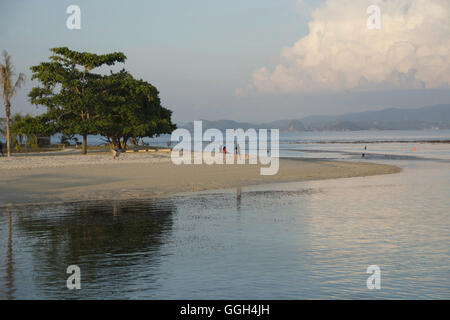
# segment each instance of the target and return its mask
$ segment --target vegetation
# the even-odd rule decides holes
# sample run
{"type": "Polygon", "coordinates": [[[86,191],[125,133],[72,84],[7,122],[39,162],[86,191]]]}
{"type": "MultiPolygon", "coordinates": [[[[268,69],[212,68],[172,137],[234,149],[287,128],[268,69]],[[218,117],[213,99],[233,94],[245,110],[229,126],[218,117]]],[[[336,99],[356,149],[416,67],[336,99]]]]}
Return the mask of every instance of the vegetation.
{"type": "Polygon", "coordinates": [[[99,134],[106,137],[111,148],[126,149],[127,142],[131,139],[135,141],[144,137],[150,137],[164,133],[170,133],[176,128],[171,122],[171,111],[162,107],[156,88],[149,83],[142,80],[137,80],[124,70],[106,75],[91,73],[92,69],[107,65],[111,66],[118,62],[123,62],[126,58],[122,52],[100,55],[84,52],[77,52],[64,47],[50,49],[55,54],[50,57],[50,62],[44,62],[36,66],[31,67],[33,74],[32,79],[36,79],[40,82],[40,86],[33,88],[29,94],[30,99],[33,104],[46,106],[48,112],[36,119],[32,127],[43,134],[62,133],[66,143],[76,135],[81,135],[83,139],[82,146],[82,154],[87,154],[87,134],[99,134]]]}
{"type": "Polygon", "coordinates": [[[98,134],[105,136],[112,147],[118,149],[125,149],[129,139],[136,141],[145,137],[152,137],[160,134],[172,132],[175,128],[171,121],[171,111],[162,107],[156,88],[150,84],[142,80],[136,80],[128,73],[123,70],[121,72],[107,76],[102,79],[102,83],[103,91],[109,93],[103,95],[101,114],[101,120],[97,122],[98,134]]]}
{"type": "Polygon", "coordinates": [[[82,154],[87,154],[87,134],[96,134],[96,128],[95,123],[100,116],[96,109],[100,93],[97,89],[96,82],[101,76],[90,71],[94,69],[106,65],[110,66],[118,62],[124,62],[126,58],[124,54],[119,52],[108,54],[100,55],[84,52],[78,52],[70,50],[66,47],[50,49],[55,54],[50,57],[50,62],[44,62],[36,66],[29,68],[33,71],[32,80],[38,79],[42,86],[33,88],[29,94],[30,99],[33,104],[39,104],[47,107],[47,119],[53,120],[62,130],[64,134],[78,134],[83,135],[82,154]]]}
{"type": "Polygon", "coordinates": [[[29,114],[22,116],[19,112],[11,118],[11,141],[14,146],[16,151],[20,152],[22,144],[26,148],[27,146],[37,148],[38,146],[38,136],[42,135],[45,136],[50,136],[58,132],[58,128],[50,121],[46,117],[46,115],[42,115],[34,117],[29,114]]]}
{"type": "Polygon", "coordinates": [[[10,101],[15,94],[17,90],[24,82],[25,77],[23,73],[19,74],[14,84],[13,77],[15,75],[13,66],[11,62],[11,58],[7,52],[4,50],[2,56],[3,60],[0,64],[0,75],[1,95],[4,102],[5,108],[5,131],[7,147],[7,156],[10,157],[11,153],[11,136],[10,127],[11,105],[10,101]]]}

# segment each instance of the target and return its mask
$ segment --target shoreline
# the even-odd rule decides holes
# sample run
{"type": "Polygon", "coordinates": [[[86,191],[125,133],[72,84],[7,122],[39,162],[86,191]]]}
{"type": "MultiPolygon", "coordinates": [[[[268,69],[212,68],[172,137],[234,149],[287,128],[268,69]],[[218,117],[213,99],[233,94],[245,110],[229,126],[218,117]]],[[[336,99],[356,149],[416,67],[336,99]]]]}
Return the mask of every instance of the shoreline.
{"type": "Polygon", "coordinates": [[[345,140],[339,141],[340,140],[332,141],[319,141],[297,142],[292,142],[292,144],[384,144],[393,143],[391,144],[398,143],[414,143],[421,144],[419,143],[434,144],[450,144],[450,140],[446,139],[442,140],[368,140],[346,141],[345,140]]]}
{"type": "Polygon", "coordinates": [[[137,154],[125,154],[121,160],[113,160],[110,154],[93,154],[85,156],[77,155],[26,157],[17,162],[18,158],[5,161],[0,159],[0,207],[57,204],[98,200],[131,200],[174,196],[188,193],[250,186],[271,183],[276,183],[345,178],[389,174],[400,172],[401,168],[391,165],[357,162],[334,161],[299,158],[280,158],[279,172],[272,176],[260,176],[260,164],[232,165],[173,165],[167,153],[137,154]]]}

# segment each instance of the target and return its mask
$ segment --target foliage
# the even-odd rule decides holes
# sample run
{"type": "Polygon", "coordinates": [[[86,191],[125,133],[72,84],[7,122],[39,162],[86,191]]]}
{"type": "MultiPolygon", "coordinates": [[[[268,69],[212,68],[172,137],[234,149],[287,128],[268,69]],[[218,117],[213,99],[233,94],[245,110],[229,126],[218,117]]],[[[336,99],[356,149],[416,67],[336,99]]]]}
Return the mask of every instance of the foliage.
{"type": "Polygon", "coordinates": [[[97,122],[99,134],[105,136],[112,147],[125,150],[127,141],[131,139],[135,142],[141,138],[146,137],[151,137],[166,133],[170,133],[176,128],[171,122],[171,111],[161,106],[158,90],[149,83],[142,80],[135,80],[127,71],[122,70],[121,72],[105,76],[102,80],[100,85],[108,94],[103,95],[103,99],[100,114],[102,114],[101,120],[97,122]]]}
{"type": "Polygon", "coordinates": [[[83,136],[83,145],[82,152],[86,154],[86,135],[97,133],[96,121],[102,116],[96,110],[101,94],[98,89],[96,80],[101,79],[101,75],[90,72],[92,69],[107,65],[111,66],[117,62],[124,62],[126,58],[124,54],[119,52],[101,55],[85,52],[78,52],[70,50],[66,47],[50,49],[55,54],[50,57],[50,62],[44,62],[36,66],[30,67],[33,73],[32,80],[38,79],[41,85],[32,89],[29,94],[30,99],[33,104],[47,106],[47,119],[52,119],[61,129],[63,133],[68,135],[79,134],[83,136]]]}
{"type": "MultiPolygon", "coordinates": [[[[91,134],[99,134],[105,137],[112,148],[126,149],[127,142],[131,139],[136,142],[144,137],[152,137],[160,134],[173,132],[175,126],[171,121],[172,111],[161,106],[158,90],[151,84],[143,80],[137,80],[130,74],[124,70],[106,75],[95,74],[89,71],[95,68],[105,65],[112,65],[117,62],[123,62],[126,58],[124,54],[119,52],[103,55],[72,51],[65,47],[50,49],[55,54],[50,57],[50,62],[44,62],[39,65],[31,67],[33,74],[32,79],[38,79],[41,85],[32,89],[29,96],[32,103],[47,106],[47,113],[36,120],[34,124],[40,132],[47,124],[51,132],[57,131],[63,133],[64,143],[69,143],[67,138],[79,134],[83,136],[83,153],[86,153],[86,135],[91,134]]],[[[29,120],[32,127],[32,120],[29,120]]]]}
{"type": "Polygon", "coordinates": [[[26,138],[26,144],[33,147],[37,147],[37,136],[50,136],[57,132],[57,129],[54,124],[50,121],[43,115],[34,117],[28,114],[23,117],[20,113],[16,113],[11,119],[11,142],[17,152],[22,150],[21,146],[25,144],[25,136],[26,138]]]}
{"type": "Polygon", "coordinates": [[[46,114],[34,117],[28,114],[23,116],[19,113],[14,115],[12,119],[11,130],[14,135],[39,136],[37,135],[50,136],[58,132],[58,127],[56,123],[52,120],[48,118],[46,114]]]}

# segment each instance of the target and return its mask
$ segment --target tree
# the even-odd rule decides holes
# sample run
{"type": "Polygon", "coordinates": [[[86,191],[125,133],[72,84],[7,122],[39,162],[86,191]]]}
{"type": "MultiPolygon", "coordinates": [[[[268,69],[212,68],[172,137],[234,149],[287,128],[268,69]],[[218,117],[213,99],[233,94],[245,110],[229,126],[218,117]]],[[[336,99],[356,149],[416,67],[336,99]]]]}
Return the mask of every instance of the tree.
{"type": "Polygon", "coordinates": [[[13,85],[13,76],[15,75],[13,66],[11,62],[11,58],[7,52],[3,50],[2,58],[3,56],[3,63],[0,62],[0,78],[1,92],[5,107],[5,120],[6,134],[7,152],[7,156],[10,157],[11,153],[10,121],[11,105],[10,101],[15,94],[18,88],[24,83],[25,77],[24,73],[20,73],[17,78],[15,83],[13,85]]]}
{"type": "Polygon", "coordinates": [[[59,128],[56,123],[45,114],[33,117],[33,116],[29,114],[22,116],[19,112],[13,116],[11,127],[11,131],[14,135],[37,136],[39,135],[48,136],[54,135],[55,133],[59,132],[59,128]]]}
{"type": "Polygon", "coordinates": [[[20,145],[24,144],[23,136],[27,137],[27,144],[32,145],[37,145],[38,136],[50,136],[58,132],[59,129],[52,119],[48,119],[46,114],[33,117],[33,116],[29,114],[22,116],[19,112],[12,117],[11,122],[11,135],[12,139],[16,145],[16,149],[20,149],[20,145]]]}
{"type": "Polygon", "coordinates": [[[11,117],[10,122],[11,147],[16,149],[17,151],[19,150],[21,145],[23,145],[24,141],[24,136],[29,137],[30,137],[30,135],[26,133],[22,132],[21,128],[17,125],[20,123],[24,122],[24,119],[27,118],[32,117],[31,115],[27,115],[24,117],[21,113],[16,113],[11,117]]]}
{"type": "Polygon", "coordinates": [[[102,115],[97,123],[98,133],[106,137],[111,147],[118,149],[126,149],[127,141],[130,139],[137,140],[144,137],[151,137],[166,133],[171,133],[176,127],[171,121],[171,117],[172,111],[161,106],[158,90],[151,84],[142,80],[135,80],[127,71],[123,71],[105,76],[99,82],[98,88],[105,92],[102,96],[102,101],[99,105],[97,112],[102,115]]]}
{"type": "Polygon", "coordinates": [[[36,66],[30,67],[33,73],[32,80],[38,79],[43,86],[33,88],[29,94],[30,99],[33,104],[47,106],[46,118],[54,120],[61,129],[63,134],[71,135],[78,134],[83,135],[82,154],[87,154],[87,134],[97,134],[96,124],[101,116],[96,110],[101,97],[98,90],[98,80],[103,77],[90,71],[94,69],[106,65],[110,66],[118,62],[124,62],[126,57],[123,53],[117,52],[101,55],[85,52],[79,52],[70,50],[66,47],[50,49],[55,54],[50,57],[50,62],[44,62],[36,66]]]}

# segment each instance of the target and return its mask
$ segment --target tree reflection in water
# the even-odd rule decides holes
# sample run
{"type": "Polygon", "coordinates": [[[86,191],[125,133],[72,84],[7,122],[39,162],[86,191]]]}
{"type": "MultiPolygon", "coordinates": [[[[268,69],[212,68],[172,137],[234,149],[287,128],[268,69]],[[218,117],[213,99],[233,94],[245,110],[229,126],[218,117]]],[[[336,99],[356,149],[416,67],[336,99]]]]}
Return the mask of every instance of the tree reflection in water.
{"type": "Polygon", "coordinates": [[[64,297],[95,298],[95,293],[101,291],[103,299],[108,296],[108,292],[113,296],[119,295],[123,283],[135,283],[137,287],[145,282],[146,288],[154,284],[152,271],[158,266],[158,251],[171,231],[174,206],[169,200],[165,201],[144,201],[76,203],[52,207],[29,208],[17,216],[17,231],[23,236],[32,238],[33,274],[34,281],[45,296],[59,298],[64,297]],[[81,269],[81,290],[71,291],[66,288],[66,281],[69,276],[66,272],[68,265],[78,265],[81,269]]]}
{"type": "Polygon", "coordinates": [[[5,273],[5,295],[7,299],[13,299],[15,291],[14,282],[14,261],[13,257],[12,236],[12,217],[10,208],[5,208],[8,215],[8,229],[7,250],[6,254],[5,273]]]}

